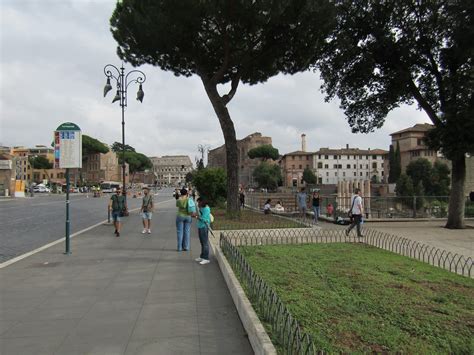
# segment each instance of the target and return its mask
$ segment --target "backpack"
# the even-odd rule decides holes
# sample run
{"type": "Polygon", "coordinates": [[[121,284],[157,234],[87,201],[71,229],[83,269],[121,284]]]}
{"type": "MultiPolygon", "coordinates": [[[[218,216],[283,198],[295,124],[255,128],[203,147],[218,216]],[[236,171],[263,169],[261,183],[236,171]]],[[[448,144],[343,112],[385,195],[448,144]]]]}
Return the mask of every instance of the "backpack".
{"type": "Polygon", "coordinates": [[[196,213],[196,207],[195,203],[192,198],[188,198],[186,204],[186,208],[188,215],[192,215],[196,213]]]}
{"type": "Polygon", "coordinates": [[[211,224],[214,223],[214,217],[211,212],[210,217],[210,222],[211,224]]]}

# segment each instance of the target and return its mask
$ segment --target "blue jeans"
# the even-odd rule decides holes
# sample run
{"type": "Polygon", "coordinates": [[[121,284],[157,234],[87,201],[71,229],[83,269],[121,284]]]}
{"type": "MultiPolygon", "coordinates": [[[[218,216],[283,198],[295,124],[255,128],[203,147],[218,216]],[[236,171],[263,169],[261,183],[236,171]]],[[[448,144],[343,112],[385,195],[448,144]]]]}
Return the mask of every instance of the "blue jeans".
{"type": "Polygon", "coordinates": [[[198,232],[201,245],[201,251],[200,258],[203,259],[209,260],[209,245],[208,232],[208,228],[206,227],[202,227],[204,228],[198,228],[198,232]]]}
{"type": "Polygon", "coordinates": [[[177,251],[186,250],[190,250],[190,230],[192,221],[191,216],[183,216],[177,215],[176,219],[177,237],[177,251]]]}
{"type": "Polygon", "coordinates": [[[320,207],[318,206],[313,206],[314,218],[314,220],[317,224],[318,223],[318,219],[320,211],[320,207]]]}

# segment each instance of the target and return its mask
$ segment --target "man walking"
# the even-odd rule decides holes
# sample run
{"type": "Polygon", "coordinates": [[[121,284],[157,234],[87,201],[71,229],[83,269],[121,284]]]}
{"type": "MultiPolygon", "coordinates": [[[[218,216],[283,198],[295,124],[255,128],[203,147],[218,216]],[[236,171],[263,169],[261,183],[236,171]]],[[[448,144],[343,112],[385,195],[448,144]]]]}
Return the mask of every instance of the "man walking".
{"type": "Polygon", "coordinates": [[[349,211],[349,215],[351,216],[352,222],[349,228],[345,232],[346,236],[348,236],[351,230],[357,225],[357,237],[364,237],[361,233],[361,225],[363,213],[363,205],[362,198],[360,195],[360,189],[356,188],[354,192],[355,193],[352,197],[351,202],[351,208],[349,211]]]}
{"type": "Polygon", "coordinates": [[[301,216],[301,218],[306,218],[307,204],[307,195],[303,186],[300,191],[297,195],[297,202],[298,206],[301,216]]]}
{"type": "Polygon", "coordinates": [[[116,237],[120,237],[121,223],[121,218],[123,211],[127,209],[126,203],[125,196],[122,195],[120,188],[117,188],[115,192],[116,194],[111,197],[108,208],[110,212],[111,211],[115,229],[115,233],[116,237]]]}
{"type": "Polygon", "coordinates": [[[146,233],[151,234],[151,222],[153,210],[154,208],[153,199],[149,192],[150,192],[148,187],[144,187],[143,194],[144,192],[144,196],[142,200],[142,204],[140,212],[142,216],[143,225],[144,229],[143,228],[142,234],[146,233]]]}

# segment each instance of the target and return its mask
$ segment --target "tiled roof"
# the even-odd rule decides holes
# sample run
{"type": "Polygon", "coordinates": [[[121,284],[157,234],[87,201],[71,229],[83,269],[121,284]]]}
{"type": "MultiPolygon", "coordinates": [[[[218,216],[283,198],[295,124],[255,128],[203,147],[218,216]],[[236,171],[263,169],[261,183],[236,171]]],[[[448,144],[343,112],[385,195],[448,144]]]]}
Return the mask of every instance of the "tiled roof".
{"type": "Polygon", "coordinates": [[[434,126],[434,125],[427,123],[423,123],[425,124],[416,124],[412,127],[401,130],[390,134],[391,136],[407,132],[425,132],[435,127],[434,126]]]}
{"type": "Polygon", "coordinates": [[[327,155],[383,155],[388,154],[388,151],[380,149],[368,149],[368,150],[356,148],[348,148],[336,149],[326,148],[322,148],[318,151],[314,153],[316,154],[327,155]]]}

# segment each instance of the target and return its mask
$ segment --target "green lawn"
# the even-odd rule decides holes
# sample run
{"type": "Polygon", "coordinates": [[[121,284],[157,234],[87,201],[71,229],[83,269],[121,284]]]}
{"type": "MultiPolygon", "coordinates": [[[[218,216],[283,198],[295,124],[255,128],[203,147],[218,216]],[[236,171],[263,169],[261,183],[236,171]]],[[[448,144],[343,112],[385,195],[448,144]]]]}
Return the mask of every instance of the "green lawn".
{"type": "Polygon", "coordinates": [[[212,214],[216,217],[212,227],[216,230],[229,230],[252,229],[262,229],[285,228],[293,228],[306,227],[302,224],[291,220],[290,219],[280,218],[271,214],[267,215],[247,209],[242,210],[239,218],[230,218],[226,215],[226,211],[222,209],[212,209],[212,214]]]}
{"type": "Polygon", "coordinates": [[[474,280],[451,273],[444,270],[366,245],[365,244],[326,244],[282,245],[239,248],[255,271],[274,288],[295,318],[299,321],[304,331],[310,333],[314,339],[317,348],[329,352],[363,353],[376,352],[419,354],[451,353],[456,354],[474,354],[474,280]]]}

